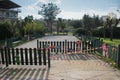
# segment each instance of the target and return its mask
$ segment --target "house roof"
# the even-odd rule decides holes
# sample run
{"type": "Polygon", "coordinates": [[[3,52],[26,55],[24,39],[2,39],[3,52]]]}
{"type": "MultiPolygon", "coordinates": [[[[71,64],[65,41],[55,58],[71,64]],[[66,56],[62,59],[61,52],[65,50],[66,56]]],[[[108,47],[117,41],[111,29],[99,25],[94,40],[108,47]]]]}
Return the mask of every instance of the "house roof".
{"type": "Polygon", "coordinates": [[[8,9],[21,7],[21,6],[9,0],[0,0],[0,8],[4,9],[8,9]]]}

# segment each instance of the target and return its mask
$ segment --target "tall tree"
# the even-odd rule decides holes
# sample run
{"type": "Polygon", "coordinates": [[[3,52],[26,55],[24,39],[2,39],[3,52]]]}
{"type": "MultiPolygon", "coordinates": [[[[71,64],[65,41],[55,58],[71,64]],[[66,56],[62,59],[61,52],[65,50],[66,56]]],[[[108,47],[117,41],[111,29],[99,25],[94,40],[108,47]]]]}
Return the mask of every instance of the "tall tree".
{"type": "Polygon", "coordinates": [[[59,34],[61,25],[62,23],[62,18],[58,18],[57,25],[57,34],[59,34]]]}
{"type": "Polygon", "coordinates": [[[46,21],[47,25],[50,29],[52,35],[53,30],[52,32],[52,27],[54,20],[56,17],[60,12],[60,8],[58,8],[56,4],[50,3],[47,4],[42,4],[44,5],[40,6],[41,10],[38,11],[38,15],[39,14],[43,16],[45,21],[46,21]]]}
{"type": "Polygon", "coordinates": [[[83,17],[83,22],[84,28],[85,28],[87,32],[86,31],[86,35],[88,35],[92,36],[92,31],[94,26],[93,22],[94,23],[92,18],[88,15],[85,14],[83,17]]]}
{"type": "Polygon", "coordinates": [[[109,13],[107,19],[107,24],[109,28],[110,32],[110,39],[112,42],[113,38],[113,28],[116,27],[119,22],[120,21],[116,18],[116,14],[112,13],[109,13]]]}

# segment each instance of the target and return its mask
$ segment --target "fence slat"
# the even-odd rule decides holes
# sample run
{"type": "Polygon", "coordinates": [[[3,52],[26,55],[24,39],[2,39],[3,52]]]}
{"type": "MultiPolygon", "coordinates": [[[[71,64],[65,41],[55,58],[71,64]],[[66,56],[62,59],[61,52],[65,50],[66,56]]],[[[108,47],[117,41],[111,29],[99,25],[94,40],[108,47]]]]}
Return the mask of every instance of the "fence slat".
{"type": "Polygon", "coordinates": [[[37,65],[37,50],[38,49],[34,48],[34,64],[37,65]]]}
{"type": "Polygon", "coordinates": [[[7,48],[6,47],[4,48],[5,52],[5,57],[6,67],[10,66],[9,65],[8,63],[8,59],[7,48]]]}
{"type": "Polygon", "coordinates": [[[13,47],[12,49],[12,55],[13,65],[15,65],[15,52],[13,47]]]}
{"type": "Polygon", "coordinates": [[[11,57],[10,48],[6,49],[8,50],[8,59],[10,65],[11,63],[11,57]]]}
{"type": "Polygon", "coordinates": [[[43,52],[43,62],[45,66],[46,64],[46,49],[44,47],[43,52]]]}
{"type": "Polygon", "coordinates": [[[19,50],[20,49],[16,48],[16,62],[18,66],[20,63],[20,61],[19,50]]]}
{"type": "Polygon", "coordinates": [[[24,61],[23,50],[24,49],[20,48],[21,60],[21,64],[24,65],[24,61]]]}
{"type": "Polygon", "coordinates": [[[52,67],[51,66],[50,63],[51,65],[50,60],[50,49],[48,49],[48,68],[52,67]]]}
{"type": "Polygon", "coordinates": [[[3,48],[0,49],[1,54],[2,64],[5,64],[4,53],[3,52],[3,48]]]}
{"type": "Polygon", "coordinates": [[[29,55],[30,61],[30,65],[33,65],[32,58],[32,48],[30,48],[29,51],[29,55]]]}
{"type": "Polygon", "coordinates": [[[118,66],[120,69],[120,45],[118,45],[118,66]]]}
{"type": "Polygon", "coordinates": [[[41,49],[38,49],[38,55],[39,61],[39,65],[42,65],[42,63],[41,56],[42,58],[41,53],[41,49]]]}
{"type": "Polygon", "coordinates": [[[25,48],[25,62],[27,66],[28,64],[28,50],[29,49],[25,48]]]}

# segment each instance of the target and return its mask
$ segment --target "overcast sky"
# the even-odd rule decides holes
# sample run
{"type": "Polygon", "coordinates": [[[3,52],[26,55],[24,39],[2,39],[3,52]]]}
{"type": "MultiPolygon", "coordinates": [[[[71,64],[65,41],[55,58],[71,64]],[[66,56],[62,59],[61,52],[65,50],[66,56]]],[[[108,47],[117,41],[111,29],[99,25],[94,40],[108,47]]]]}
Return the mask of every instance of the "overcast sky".
{"type": "Polygon", "coordinates": [[[19,12],[19,17],[22,17],[23,18],[29,15],[33,15],[33,17],[38,19],[42,17],[39,15],[38,14],[38,10],[40,9],[38,5],[43,5],[41,4],[52,2],[54,3],[60,8],[61,12],[57,17],[59,17],[67,19],[80,19],[82,18],[84,14],[90,14],[88,15],[93,16],[94,14],[96,15],[103,16],[107,15],[112,12],[116,14],[118,18],[120,17],[120,13],[115,10],[119,9],[120,11],[120,0],[11,0],[14,2],[22,6],[20,7],[22,8],[20,8],[22,12],[20,14],[19,12]]]}

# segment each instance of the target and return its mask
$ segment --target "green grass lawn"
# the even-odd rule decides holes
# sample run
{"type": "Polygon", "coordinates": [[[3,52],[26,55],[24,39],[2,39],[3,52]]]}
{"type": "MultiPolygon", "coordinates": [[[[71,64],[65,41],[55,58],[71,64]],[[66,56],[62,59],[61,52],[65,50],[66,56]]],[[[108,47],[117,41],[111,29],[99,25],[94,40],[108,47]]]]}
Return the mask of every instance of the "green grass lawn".
{"type": "Polygon", "coordinates": [[[104,42],[108,44],[117,46],[120,45],[120,39],[113,39],[113,41],[109,41],[111,40],[108,38],[103,39],[102,37],[103,41],[104,42]]]}

